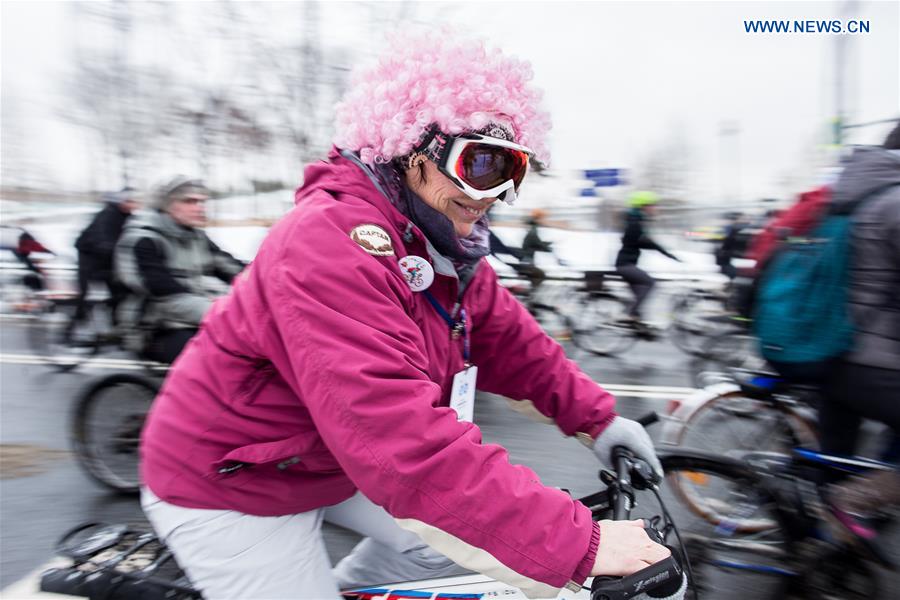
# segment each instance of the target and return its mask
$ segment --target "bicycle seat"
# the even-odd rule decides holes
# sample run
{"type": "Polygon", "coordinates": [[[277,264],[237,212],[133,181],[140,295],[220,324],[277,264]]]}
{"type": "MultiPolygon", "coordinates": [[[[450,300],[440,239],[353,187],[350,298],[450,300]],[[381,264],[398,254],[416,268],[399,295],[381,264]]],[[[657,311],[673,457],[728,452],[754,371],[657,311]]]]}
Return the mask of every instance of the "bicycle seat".
{"type": "Polygon", "coordinates": [[[757,372],[748,377],[739,379],[738,384],[742,393],[751,398],[760,399],[765,399],[785,390],[790,387],[789,383],[783,379],[769,373],[757,372]]]}

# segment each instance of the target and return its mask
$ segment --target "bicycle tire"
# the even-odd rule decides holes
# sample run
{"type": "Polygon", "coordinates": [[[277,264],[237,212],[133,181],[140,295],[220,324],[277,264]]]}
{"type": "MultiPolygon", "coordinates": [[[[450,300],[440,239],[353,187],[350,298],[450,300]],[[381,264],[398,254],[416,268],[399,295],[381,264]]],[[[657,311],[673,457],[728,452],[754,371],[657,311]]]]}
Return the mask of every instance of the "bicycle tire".
{"type": "Polygon", "coordinates": [[[144,376],[126,373],[117,373],[94,381],[85,388],[76,401],[71,420],[71,442],[79,464],[94,481],[118,493],[135,494],[139,492],[138,454],[139,438],[147,412],[159,389],[158,382],[144,376]]]}
{"type": "Polygon", "coordinates": [[[570,315],[573,342],[576,347],[598,356],[610,356],[622,353],[631,348],[637,341],[637,334],[633,327],[623,323],[628,313],[626,301],[612,294],[602,293],[600,294],[584,294],[575,314],[570,315]]]}
{"type": "MultiPolygon", "coordinates": [[[[775,499],[764,484],[763,473],[748,463],[697,451],[678,450],[669,454],[660,453],[660,458],[668,480],[681,476],[694,478],[698,483],[720,488],[719,503],[709,503],[707,514],[698,514],[682,510],[675,518],[692,564],[695,585],[701,596],[719,597],[718,592],[729,590],[729,597],[783,600],[785,589],[795,580],[794,559],[797,555],[795,539],[784,525],[784,515],[775,499]]],[[[668,491],[677,497],[679,493],[668,485],[668,491]]]]}
{"type": "MultiPolygon", "coordinates": [[[[51,366],[60,372],[68,372],[74,370],[99,352],[100,348],[95,339],[76,346],[64,340],[65,331],[69,328],[73,318],[75,309],[74,299],[64,301],[44,300],[40,308],[33,313],[27,332],[28,343],[32,350],[41,357],[44,363],[51,366]]],[[[90,314],[86,319],[91,320],[90,314]]]]}
{"type": "Polygon", "coordinates": [[[721,297],[702,290],[693,290],[676,296],[673,301],[671,313],[672,317],[669,327],[669,336],[674,345],[687,354],[700,357],[704,356],[709,339],[716,336],[730,326],[725,323],[719,321],[724,315],[728,314],[721,297]],[[715,309],[708,309],[710,304],[715,305],[715,309]]]}
{"type": "Polygon", "coordinates": [[[667,453],[660,453],[660,459],[666,477],[679,500],[694,514],[710,524],[717,527],[726,524],[730,530],[739,533],[755,533],[779,527],[777,520],[767,518],[755,519],[750,516],[738,517],[738,509],[750,510],[746,505],[736,506],[734,500],[717,497],[721,493],[727,495],[731,490],[712,490],[716,483],[709,480],[709,475],[724,481],[735,483],[742,492],[746,489],[759,491],[762,474],[746,462],[713,453],[689,449],[681,449],[667,453]],[[697,488],[704,488],[702,493],[698,493],[697,488]]]}
{"type": "Polygon", "coordinates": [[[726,373],[730,370],[760,371],[766,369],[767,363],[758,352],[758,340],[743,328],[733,327],[706,340],[706,350],[691,363],[693,381],[696,386],[703,387],[704,380],[710,372],[717,373],[726,373]]]}
{"type": "Polygon", "coordinates": [[[811,419],[789,405],[775,400],[770,401],[752,398],[740,391],[730,391],[718,394],[706,400],[685,417],[673,438],[675,445],[696,450],[706,450],[734,458],[746,452],[766,452],[787,453],[796,446],[817,448],[819,444],[818,430],[811,419]]]}
{"type": "MultiPolygon", "coordinates": [[[[709,513],[704,515],[692,510],[706,526],[703,532],[691,528],[680,518],[679,528],[686,541],[698,588],[735,589],[729,585],[705,586],[706,567],[715,566],[720,572],[730,572],[736,575],[755,598],[843,598],[858,600],[877,597],[880,588],[878,572],[848,546],[824,546],[811,539],[796,537],[799,532],[789,524],[797,516],[793,509],[780,510],[777,500],[763,480],[769,471],[752,463],[719,456],[712,453],[688,450],[678,450],[659,455],[668,480],[683,475],[699,480],[701,474],[714,477],[733,486],[736,493],[749,500],[739,507],[741,500],[737,495],[729,502],[721,501],[717,504],[708,503],[709,513]],[[757,579],[747,582],[747,576],[756,573],[757,579]],[[728,505],[734,509],[731,515],[726,514],[728,505]],[[744,510],[748,505],[755,513],[744,510]],[[778,577],[772,584],[772,576],[778,577]]],[[[785,455],[774,461],[778,465],[789,465],[790,458],[785,455]]]]}

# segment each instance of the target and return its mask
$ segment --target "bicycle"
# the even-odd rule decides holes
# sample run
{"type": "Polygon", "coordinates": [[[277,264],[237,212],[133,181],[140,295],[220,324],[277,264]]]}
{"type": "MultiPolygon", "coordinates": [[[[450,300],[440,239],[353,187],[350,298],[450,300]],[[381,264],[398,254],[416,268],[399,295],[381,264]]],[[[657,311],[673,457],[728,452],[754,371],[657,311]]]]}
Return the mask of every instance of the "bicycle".
{"type": "Polygon", "coordinates": [[[612,356],[620,354],[630,349],[640,340],[651,341],[658,339],[659,333],[656,329],[631,317],[628,311],[630,300],[619,293],[609,285],[610,280],[620,282],[621,278],[616,271],[587,271],[584,275],[584,288],[589,300],[580,307],[573,319],[573,340],[576,346],[592,354],[600,356],[612,356]]]}
{"type": "Polygon", "coordinates": [[[815,386],[792,383],[768,372],[732,369],[727,381],[714,384],[683,400],[670,402],[666,424],[662,427],[662,444],[714,451],[729,454],[760,450],[783,451],[798,445],[818,447],[818,431],[815,407],[818,402],[818,390],[815,386]]]}
{"type": "Polygon", "coordinates": [[[515,272],[513,275],[499,274],[498,277],[503,285],[511,292],[538,322],[547,333],[562,343],[571,339],[571,324],[568,317],[560,307],[571,292],[573,284],[582,283],[581,277],[555,276],[548,276],[541,270],[528,263],[513,263],[498,259],[515,272]]]}
{"type": "Polygon", "coordinates": [[[143,365],[147,374],[115,373],[90,382],[81,392],[75,402],[70,420],[70,435],[72,448],[79,464],[90,478],[104,487],[121,494],[137,494],[140,488],[139,467],[139,449],[140,435],[149,409],[159,391],[160,383],[159,375],[164,373],[168,366],[160,363],[147,362],[143,365]]]}
{"type": "Polygon", "coordinates": [[[705,588],[705,578],[737,573],[742,577],[757,576],[751,584],[754,598],[813,598],[872,599],[878,597],[879,587],[872,564],[895,570],[896,566],[872,539],[872,532],[859,526],[831,502],[824,483],[833,473],[893,469],[891,465],[866,459],[834,456],[798,447],[789,454],[766,452],[749,453],[738,459],[701,451],[677,449],[660,455],[668,479],[682,478],[682,485],[672,489],[701,488],[693,497],[704,499],[702,505],[687,503],[692,512],[700,517],[694,526],[683,527],[686,547],[694,566],[699,589],[705,588]]]}
{"type": "Polygon", "coordinates": [[[749,322],[743,321],[734,321],[730,329],[725,330],[706,340],[706,344],[703,354],[694,357],[690,363],[692,378],[697,387],[704,387],[714,381],[727,380],[729,373],[736,370],[761,371],[767,367],[767,363],[759,351],[759,340],[749,331],[749,322]]]}
{"type": "Polygon", "coordinates": [[[669,336],[676,347],[692,356],[703,357],[707,355],[709,339],[729,331],[739,329],[733,313],[728,308],[729,297],[725,292],[698,287],[694,287],[673,296],[669,336]]]}
{"type": "Polygon", "coordinates": [[[648,328],[642,328],[627,316],[628,300],[611,290],[607,284],[610,277],[618,277],[615,271],[585,271],[577,276],[555,276],[549,275],[529,264],[503,262],[517,273],[513,276],[500,275],[501,280],[525,281],[528,285],[506,284],[510,290],[549,333],[558,339],[571,340],[575,347],[599,356],[617,355],[631,348],[639,339],[656,340],[656,334],[648,328]]]}
{"type": "MultiPolygon", "coordinates": [[[[41,591],[102,597],[111,600],[138,598],[151,599],[198,600],[203,597],[194,589],[175,561],[170,550],[151,533],[128,526],[90,523],[66,533],[57,546],[57,553],[72,560],[72,565],[48,570],[41,577],[41,591]]],[[[644,521],[648,535],[657,542],[668,545],[673,552],[669,558],[624,578],[597,577],[591,582],[589,595],[582,594],[590,588],[586,587],[575,597],[596,600],[624,600],[642,592],[648,597],[682,597],[690,585],[691,575],[682,540],[658,490],[659,480],[647,463],[636,458],[622,447],[615,450],[615,471],[600,471],[600,478],[607,488],[579,500],[590,509],[595,519],[628,519],[638,504],[639,492],[650,492],[660,501],[660,513],[644,521]]],[[[462,575],[443,579],[406,582],[346,590],[341,594],[346,598],[365,600],[376,598],[472,598],[491,597],[520,598],[522,593],[507,585],[479,575],[462,575]]],[[[657,415],[652,414],[639,421],[646,425],[655,420],[657,415]]]]}
{"type": "MultiPolygon", "coordinates": [[[[749,453],[762,451],[784,453],[794,447],[819,448],[819,438],[815,408],[817,391],[815,387],[795,385],[764,372],[733,372],[733,381],[713,385],[684,400],[670,403],[668,415],[662,428],[660,446],[666,448],[688,448],[713,452],[721,456],[740,459],[749,453]]],[[[685,504],[696,514],[703,514],[704,497],[697,495],[702,489],[690,487],[683,478],[673,478],[670,483],[685,504]]]]}
{"type": "Polygon", "coordinates": [[[72,371],[107,348],[118,348],[121,341],[114,328],[107,297],[90,294],[85,301],[86,310],[84,318],[75,320],[78,303],[78,294],[74,292],[61,292],[39,291],[33,295],[31,309],[28,313],[31,322],[28,329],[28,340],[30,347],[48,363],[61,372],[72,371]]]}

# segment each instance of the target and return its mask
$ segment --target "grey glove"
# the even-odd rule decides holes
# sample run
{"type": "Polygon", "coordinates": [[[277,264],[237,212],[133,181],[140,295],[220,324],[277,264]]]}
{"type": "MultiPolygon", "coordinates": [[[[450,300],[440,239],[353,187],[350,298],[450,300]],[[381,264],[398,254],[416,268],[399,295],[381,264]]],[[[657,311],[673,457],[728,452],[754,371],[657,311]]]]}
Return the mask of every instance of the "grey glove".
{"type": "Polygon", "coordinates": [[[610,470],[614,470],[612,451],[616,446],[622,446],[629,450],[637,457],[647,462],[654,471],[662,478],[663,472],[662,466],[655,452],[654,445],[645,428],[635,421],[617,416],[613,420],[594,442],[592,449],[604,467],[610,470]]]}

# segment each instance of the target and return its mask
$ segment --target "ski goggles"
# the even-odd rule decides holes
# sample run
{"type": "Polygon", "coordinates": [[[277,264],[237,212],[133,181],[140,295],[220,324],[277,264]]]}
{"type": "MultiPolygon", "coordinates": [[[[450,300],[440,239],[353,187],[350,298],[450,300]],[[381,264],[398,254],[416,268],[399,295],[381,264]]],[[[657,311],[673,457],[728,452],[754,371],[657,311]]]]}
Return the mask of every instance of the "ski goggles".
{"type": "Polygon", "coordinates": [[[530,159],[534,156],[534,152],[525,146],[509,141],[473,133],[452,136],[436,133],[428,148],[440,172],[446,176],[462,191],[471,198],[479,200],[496,197],[510,204],[515,201],[517,192],[529,168],[530,159]]]}

